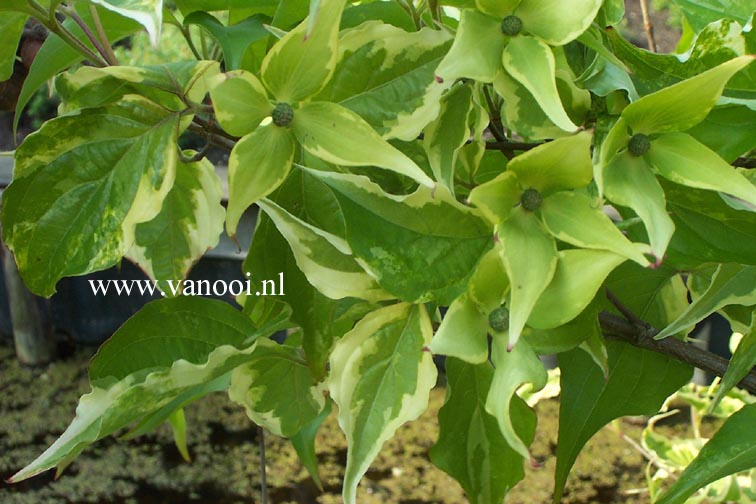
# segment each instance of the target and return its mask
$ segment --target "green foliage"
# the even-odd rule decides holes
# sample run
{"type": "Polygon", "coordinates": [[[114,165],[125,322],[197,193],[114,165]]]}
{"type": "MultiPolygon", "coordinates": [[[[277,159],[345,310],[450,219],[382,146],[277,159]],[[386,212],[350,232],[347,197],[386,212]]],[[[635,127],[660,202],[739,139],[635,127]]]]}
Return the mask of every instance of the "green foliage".
{"type": "MultiPolygon", "coordinates": [[[[168,421],[180,452],[186,455],[185,405],[213,391],[227,391],[255,423],[290,440],[318,485],[315,435],[334,405],[349,445],[343,489],[346,504],[359,501],[359,483],[387,439],[424,411],[437,374],[432,355],[447,355],[447,401],[439,413],[440,435],[429,456],[478,504],[499,504],[522,478],[536,426],[535,412],[520,398],[548,385],[541,355],[558,353],[562,387],[555,502],[582,447],[603,425],[623,415],[652,415],[690,379],[691,369],[672,351],[695,325],[718,311],[743,335],[709,410],[727,419],[718,433],[675,468],[682,476],[663,494],[664,478],[649,478],[659,502],[681,502],[715,480],[754,467],[753,405],[731,407],[735,387],[756,363],[753,308],[756,304],[756,176],[740,166],[753,166],[756,118],[753,7],[746,1],[676,0],[685,19],[684,54],[653,54],[630,45],[614,28],[624,17],[623,2],[594,0],[317,1],[161,0],[81,0],[63,3],[10,0],[0,6],[0,79],[9,77],[23,24],[31,15],[50,29],[20,93],[17,111],[51,78],[62,101],[59,113],[16,149],[14,179],[3,195],[2,233],[30,290],[49,297],[63,277],[84,275],[130,259],[161,284],[182,279],[225,228],[231,236],[252,204],[261,210],[243,269],[255,283],[282,275],[287,289],[280,297],[239,296],[240,311],[220,302],[182,296],[148,304],[109,339],[89,366],[93,392],[82,397],[73,423],[51,448],[12,478],[16,482],[50,468],[63,469],[88,445],[125,427],[133,437],[168,421]],[[224,210],[222,184],[203,152],[180,150],[179,141],[187,130],[228,151],[228,203],[224,210]],[[131,59],[113,43],[133,35],[131,59]],[[288,330],[284,345],[268,338],[278,330],[288,330]],[[618,312],[629,320],[617,330],[618,312]]],[[[644,444],[671,461],[673,446],[648,429],[644,444]]]]}

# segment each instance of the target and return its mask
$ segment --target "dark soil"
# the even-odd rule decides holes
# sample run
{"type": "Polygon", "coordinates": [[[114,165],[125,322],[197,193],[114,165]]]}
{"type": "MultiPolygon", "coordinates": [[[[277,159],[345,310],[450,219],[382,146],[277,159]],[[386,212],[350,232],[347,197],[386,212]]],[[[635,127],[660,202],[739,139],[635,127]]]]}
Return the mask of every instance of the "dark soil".
{"type": "MultiPolygon", "coordinates": [[[[12,486],[0,482],[0,502],[11,504],[94,503],[104,504],[213,503],[222,504],[259,502],[259,459],[255,429],[241,409],[231,404],[223,394],[215,394],[188,407],[189,446],[193,461],[185,464],[172,443],[170,429],[162,425],[156,432],[127,443],[109,437],[86,450],[56,482],[51,472],[12,486]]],[[[73,417],[78,397],[89,390],[85,368],[91,351],[81,351],[44,369],[30,369],[18,365],[9,346],[0,345],[0,475],[4,479],[32,460],[54,441],[73,417]]],[[[387,443],[361,484],[360,504],[390,503],[407,504],[467,502],[458,484],[428,462],[427,453],[437,436],[436,414],[444,399],[443,387],[433,390],[430,409],[421,419],[403,427],[395,439],[387,443]]],[[[640,454],[618,435],[616,428],[605,428],[588,444],[575,465],[563,503],[645,503],[645,463],[640,454]]],[[[286,441],[267,435],[267,473],[272,503],[333,504],[340,503],[340,484],[346,459],[345,441],[333,416],[326,422],[317,442],[325,493],[320,493],[286,441]]],[[[539,427],[532,451],[542,466],[537,468],[527,467],[527,477],[509,495],[507,503],[550,503],[553,484],[559,403],[550,399],[538,405],[539,427]]],[[[642,421],[619,421],[619,429],[638,441],[642,421]]]]}

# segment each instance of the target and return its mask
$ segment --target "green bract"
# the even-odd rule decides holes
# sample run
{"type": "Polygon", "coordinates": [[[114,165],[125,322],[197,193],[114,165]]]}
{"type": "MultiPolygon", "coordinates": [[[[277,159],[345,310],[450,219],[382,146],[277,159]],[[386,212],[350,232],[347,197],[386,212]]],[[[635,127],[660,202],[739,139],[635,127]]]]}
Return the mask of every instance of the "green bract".
{"type": "Polygon", "coordinates": [[[336,417],[348,443],[342,489],[344,504],[363,502],[361,480],[394,432],[426,412],[432,387],[446,383],[446,401],[438,414],[439,434],[429,458],[460,484],[472,504],[500,504],[524,476],[536,428],[536,400],[561,397],[553,502],[560,502],[575,457],[600,428],[624,415],[655,415],[674,397],[690,402],[699,420],[709,412],[724,420],[710,440],[675,441],[653,431],[653,419],[638,442],[653,457],[648,495],[658,503],[741,501],[752,494],[756,459],[755,400],[756,322],[756,64],[752,1],[675,0],[686,22],[676,54],[651,53],[623,39],[624,2],[618,0],[268,1],[188,0],[0,0],[0,104],[18,117],[41,86],[50,81],[61,100],[58,112],[12,152],[13,181],[2,193],[2,233],[28,289],[50,297],[61,279],[111,268],[125,258],[137,264],[165,298],[146,305],[109,338],[89,364],[91,392],[81,397],[74,420],[52,446],[11,478],[14,483],[56,467],[59,473],[88,445],[125,429],[127,439],[169,422],[180,454],[187,460],[193,445],[184,407],[212,392],[224,392],[261,428],[288,439],[320,488],[315,439],[329,414],[336,417]],[[220,302],[193,296],[181,287],[194,264],[219,243],[223,226],[244,245],[251,217],[255,228],[249,250],[241,250],[243,291],[220,302]],[[689,346],[686,335],[717,312],[743,337],[732,339],[730,364],[689,346]],[[692,364],[723,376],[720,385],[702,395],[687,387],[692,364]],[[28,20],[50,35],[33,57],[28,20]],[[541,357],[556,353],[560,371],[547,373],[541,357]],[[226,182],[207,157],[228,165],[226,182]],[[446,357],[445,378],[438,379],[437,356],[446,357]],[[128,36],[132,50],[114,44],[128,36]]]}

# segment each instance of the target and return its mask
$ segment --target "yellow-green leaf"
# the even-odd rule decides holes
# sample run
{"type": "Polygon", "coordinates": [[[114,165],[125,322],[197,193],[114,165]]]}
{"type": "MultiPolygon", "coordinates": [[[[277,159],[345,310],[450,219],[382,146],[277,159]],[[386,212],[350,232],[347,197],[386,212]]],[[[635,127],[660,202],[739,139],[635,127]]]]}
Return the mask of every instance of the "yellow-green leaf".
{"type": "Polygon", "coordinates": [[[453,302],[447,311],[429,347],[433,353],[454,357],[475,364],[486,362],[488,358],[488,317],[479,310],[474,302],[467,294],[463,294],[453,302]]]}
{"type": "Polygon", "coordinates": [[[505,38],[501,31],[501,21],[472,9],[464,9],[461,15],[460,22],[454,42],[449,52],[440,64],[436,72],[443,81],[453,81],[461,77],[472,79],[481,82],[492,82],[501,67],[501,55],[505,45],[505,38]]]}
{"type": "Polygon", "coordinates": [[[229,133],[236,136],[243,136],[253,131],[266,117],[270,116],[273,108],[269,101],[264,87],[254,75],[246,71],[240,70],[221,75],[214,80],[210,93],[216,118],[221,126],[229,133]]]}
{"type": "Polygon", "coordinates": [[[551,45],[557,46],[564,45],[575,39],[590,26],[603,3],[603,0],[523,0],[515,11],[516,15],[522,19],[524,30],[551,45]]]}
{"type": "Polygon", "coordinates": [[[516,175],[510,171],[505,171],[492,180],[476,187],[471,192],[469,198],[470,202],[475,205],[488,220],[495,226],[507,219],[513,208],[519,200],[521,191],[516,175]]]}

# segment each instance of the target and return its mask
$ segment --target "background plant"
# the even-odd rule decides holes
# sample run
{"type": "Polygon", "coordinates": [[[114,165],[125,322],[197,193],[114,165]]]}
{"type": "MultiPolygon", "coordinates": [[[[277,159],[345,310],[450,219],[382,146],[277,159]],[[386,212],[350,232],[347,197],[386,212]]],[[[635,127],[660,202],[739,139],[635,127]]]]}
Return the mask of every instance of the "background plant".
{"type": "MultiPolygon", "coordinates": [[[[255,280],[285,274],[286,296],[238,299],[242,311],[220,302],[185,296],[150,303],[108,339],[90,364],[91,392],[81,398],[73,423],[49,449],[11,479],[16,482],[51,468],[64,469],[86,446],[127,426],[134,436],[168,420],[183,439],[183,406],[213,391],[226,390],[256,424],[291,440],[317,482],[313,435],[334,404],[349,446],[343,492],[345,503],[356,502],[358,484],[386,440],[425,410],[437,373],[431,354],[447,356],[447,402],[439,414],[441,432],[430,458],[461,483],[472,502],[499,502],[522,477],[537,422],[533,411],[517,392],[525,384],[535,393],[549,382],[539,355],[558,354],[562,400],[554,501],[559,502],[568,473],[582,446],[598,429],[622,415],[656,414],[669,396],[688,383],[694,365],[724,376],[712,408],[739,382],[753,392],[756,255],[756,188],[749,155],[755,146],[753,10],[739,1],[722,13],[692,1],[678,2],[687,22],[684,55],[655,54],[633,47],[612,28],[623,18],[623,2],[505,1],[406,2],[284,1],[237,5],[215,0],[177,0],[174,9],[158,0],[7,1],[1,7],[0,76],[7,76],[24,23],[33,16],[51,32],[33,64],[18,101],[18,111],[51,77],[62,100],[59,115],[16,149],[14,181],[3,195],[3,239],[13,252],[25,282],[35,293],[50,296],[61,278],[107,268],[127,257],[157,281],[181,280],[204,251],[216,244],[224,223],[232,236],[242,213],[254,203],[262,210],[243,270],[255,280]],[[164,23],[186,43],[174,61],[156,65],[120,64],[115,42],[143,30],[154,46],[160,43],[164,23]],[[743,337],[728,365],[684,341],[692,327],[715,311],[723,314],[743,337]],[[230,152],[228,209],[221,207],[221,184],[204,150],[181,150],[178,143],[190,133],[230,152]],[[280,345],[269,337],[285,328],[289,337],[280,345]]],[[[722,426],[658,502],[683,502],[701,486],[754,466],[753,405],[744,403],[722,426]]]]}

